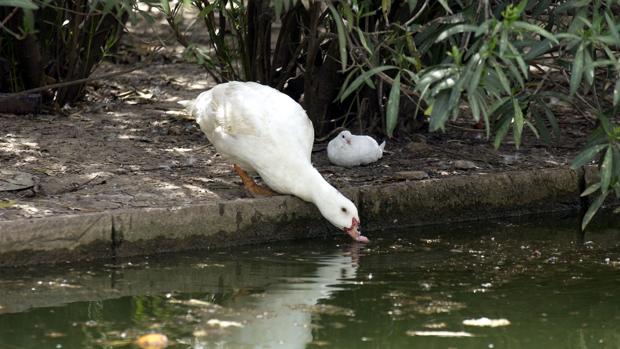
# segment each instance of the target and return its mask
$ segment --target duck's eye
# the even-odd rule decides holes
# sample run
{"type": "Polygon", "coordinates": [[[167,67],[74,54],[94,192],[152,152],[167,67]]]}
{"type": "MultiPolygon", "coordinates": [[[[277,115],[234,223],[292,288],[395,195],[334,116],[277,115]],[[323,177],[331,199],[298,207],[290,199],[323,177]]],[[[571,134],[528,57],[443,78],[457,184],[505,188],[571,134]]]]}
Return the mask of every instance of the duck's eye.
{"type": "Polygon", "coordinates": [[[341,210],[343,213],[347,213],[347,209],[344,207],[342,207],[341,210]]]}

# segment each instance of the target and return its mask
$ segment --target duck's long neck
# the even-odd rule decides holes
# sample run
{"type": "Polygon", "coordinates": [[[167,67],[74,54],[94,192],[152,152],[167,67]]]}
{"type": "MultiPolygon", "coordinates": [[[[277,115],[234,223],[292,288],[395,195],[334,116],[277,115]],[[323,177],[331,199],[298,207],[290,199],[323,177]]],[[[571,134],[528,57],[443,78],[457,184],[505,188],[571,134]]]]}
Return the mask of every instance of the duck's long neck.
{"type": "Polygon", "coordinates": [[[317,204],[322,198],[324,199],[338,192],[335,188],[325,180],[323,176],[311,165],[310,165],[304,169],[299,176],[299,179],[293,189],[293,195],[297,196],[303,200],[317,204]]]}

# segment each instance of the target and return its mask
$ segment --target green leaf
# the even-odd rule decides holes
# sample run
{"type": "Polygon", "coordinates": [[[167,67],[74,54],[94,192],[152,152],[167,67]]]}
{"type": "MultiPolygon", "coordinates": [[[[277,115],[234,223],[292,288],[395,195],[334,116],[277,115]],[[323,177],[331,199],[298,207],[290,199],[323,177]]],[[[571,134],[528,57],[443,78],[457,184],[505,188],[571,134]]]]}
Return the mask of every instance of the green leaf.
{"type": "Polygon", "coordinates": [[[507,115],[506,115],[500,119],[499,124],[494,141],[494,145],[495,149],[499,148],[509,129],[510,125],[510,123],[513,118],[507,115]]]}
{"type": "Polygon", "coordinates": [[[600,168],[600,174],[601,192],[608,192],[609,186],[612,176],[613,161],[612,160],[613,148],[609,147],[607,150],[600,168]]]}
{"type": "Polygon", "coordinates": [[[600,124],[606,134],[611,136],[613,132],[613,126],[609,119],[603,112],[597,114],[600,124]]]}
{"type": "Polygon", "coordinates": [[[341,95],[340,100],[342,101],[348,97],[352,92],[356,91],[361,84],[367,81],[373,86],[375,86],[369,78],[380,72],[391,69],[395,69],[398,67],[392,66],[379,66],[381,67],[376,67],[367,71],[366,71],[356,78],[345,90],[341,95]]]}
{"type": "Polygon", "coordinates": [[[570,95],[574,95],[579,87],[581,82],[583,73],[584,49],[583,45],[580,45],[575,54],[574,60],[572,66],[570,82],[570,95]]]}
{"type": "Polygon", "coordinates": [[[438,1],[441,5],[445,9],[447,13],[452,14],[453,14],[453,12],[449,6],[446,0],[438,0],[438,1]]]}
{"type": "Polygon", "coordinates": [[[540,56],[548,52],[554,46],[549,39],[544,39],[534,46],[526,53],[522,56],[526,60],[530,60],[540,56]]]}
{"type": "Polygon", "coordinates": [[[411,14],[416,7],[417,5],[417,0],[408,0],[407,3],[408,1],[408,6],[411,14]]]}
{"type": "Polygon", "coordinates": [[[472,59],[476,60],[471,63],[475,65],[475,69],[473,75],[468,84],[467,89],[468,93],[473,93],[478,88],[479,84],[482,74],[483,69],[485,65],[485,61],[479,58],[479,54],[472,59]]]}
{"type": "Polygon", "coordinates": [[[457,24],[444,31],[435,39],[435,43],[437,43],[444,40],[449,37],[453,35],[465,32],[474,32],[478,30],[478,26],[466,24],[457,24]]]}
{"type": "Polygon", "coordinates": [[[450,90],[444,90],[439,92],[432,105],[432,109],[429,128],[431,131],[435,131],[439,129],[444,129],[446,120],[447,120],[450,112],[448,105],[450,96],[450,90]]]}
{"type": "Polygon", "coordinates": [[[581,197],[584,197],[589,195],[593,193],[598,190],[601,186],[601,184],[602,183],[598,182],[591,185],[580,194],[581,197]]]}
{"type": "Polygon", "coordinates": [[[524,118],[522,110],[519,103],[518,99],[514,98],[512,100],[513,104],[514,114],[514,119],[513,134],[516,148],[518,149],[521,141],[521,137],[523,129],[524,123],[524,118]]]}
{"type": "Polygon", "coordinates": [[[495,73],[497,76],[504,90],[508,95],[512,95],[512,93],[509,82],[506,76],[499,65],[495,63],[494,65],[493,63],[495,73]]]}
{"type": "Polygon", "coordinates": [[[584,50],[584,67],[583,67],[586,83],[587,81],[588,86],[592,86],[594,79],[594,67],[593,63],[592,58],[588,50],[584,50]]]}
{"type": "Polygon", "coordinates": [[[400,95],[400,71],[396,76],[393,83],[391,88],[387,105],[386,118],[387,135],[391,138],[395,129],[398,116],[399,109],[400,95]]]}
{"type": "Polygon", "coordinates": [[[542,104],[543,108],[543,110],[552,128],[553,133],[556,137],[560,135],[560,128],[554,113],[553,112],[546,104],[542,104]]]}
{"type": "MultiPolygon", "coordinates": [[[[170,16],[170,5],[169,0],[161,0],[160,5],[161,3],[161,10],[164,15],[169,16],[170,16]]],[[[1,1],[3,0],[0,0],[1,1]]]]}
{"type": "Polygon", "coordinates": [[[480,119],[480,107],[478,103],[478,101],[475,97],[475,95],[468,93],[467,95],[469,107],[470,107],[474,121],[478,122],[480,119]]]}
{"type": "Polygon", "coordinates": [[[620,101],[620,78],[616,81],[613,94],[613,106],[616,107],[620,101]]]}
{"type": "Polygon", "coordinates": [[[541,136],[543,140],[546,144],[549,144],[551,140],[551,136],[546,126],[543,118],[539,113],[535,113],[534,116],[534,121],[538,130],[539,130],[541,136]]]}
{"type": "Polygon", "coordinates": [[[582,222],[582,227],[581,225],[582,230],[586,230],[585,229],[593,217],[601,206],[608,194],[609,193],[601,193],[591,204],[584,216],[582,222]]]}
{"type": "Polygon", "coordinates": [[[595,155],[608,146],[607,144],[596,144],[598,145],[593,145],[589,147],[584,150],[573,159],[571,166],[572,169],[576,169],[590,162],[595,155]]]}
{"type": "Polygon", "coordinates": [[[389,14],[391,6],[391,0],[382,0],[381,3],[381,7],[384,14],[385,15],[387,16],[389,14]]]}
{"type": "Polygon", "coordinates": [[[525,62],[523,58],[515,47],[509,42],[508,41],[508,46],[513,54],[514,58],[517,62],[522,72],[524,77],[527,79],[529,71],[529,67],[525,62]]]}
{"type": "Polygon", "coordinates": [[[611,18],[608,12],[605,12],[604,16],[605,16],[606,21],[610,30],[610,32],[616,42],[616,43],[620,43],[620,35],[617,28],[615,21],[611,18]]]}
{"type": "Polygon", "coordinates": [[[348,57],[347,46],[346,33],[344,28],[344,24],[341,17],[331,2],[327,2],[330,11],[336,24],[338,39],[341,67],[342,71],[346,71],[348,57]]]}
{"type": "Polygon", "coordinates": [[[536,33],[545,38],[556,44],[560,44],[559,43],[556,37],[551,33],[542,28],[530,23],[525,22],[521,21],[517,21],[512,24],[515,28],[517,28],[536,33]]]}
{"type": "Polygon", "coordinates": [[[35,18],[33,10],[29,9],[23,9],[23,19],[22,24],[24,33],[34,33],[35,31],[35,18]]]}
{"type": "Polygon", "coordinates": [[[536,138],[540,138],[540,137],[539,133],[537,129],[529,120],[525,119],[524,118],[524,122],[527,127],[528,125],[528,127],[536,137],[536,138]]]}
{"type": "Polygon", "coordinates": [[[32,0],[0,0],[0,7],[16,7],[20,8],[25,9],[35,10],[39,8],[32,0]]]}

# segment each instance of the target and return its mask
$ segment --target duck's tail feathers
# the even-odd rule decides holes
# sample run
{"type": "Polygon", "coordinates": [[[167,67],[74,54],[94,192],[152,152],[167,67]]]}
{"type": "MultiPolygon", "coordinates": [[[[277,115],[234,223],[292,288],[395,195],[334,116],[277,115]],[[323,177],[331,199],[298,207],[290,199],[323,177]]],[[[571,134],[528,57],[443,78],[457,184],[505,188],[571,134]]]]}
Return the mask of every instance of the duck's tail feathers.
{"type": "Polygon", "coordinates": [[[381,158],[383,154],[386,143],[385,139],[379,146],[379,158],[381,158]]]}
{"type": "Polygon", "coordinates": [[[183,100],[176,102],[179,104],[184,107],[186,117],[190,119],[196,119],[195,110],[196,99],[192,100],[183,100]]]}

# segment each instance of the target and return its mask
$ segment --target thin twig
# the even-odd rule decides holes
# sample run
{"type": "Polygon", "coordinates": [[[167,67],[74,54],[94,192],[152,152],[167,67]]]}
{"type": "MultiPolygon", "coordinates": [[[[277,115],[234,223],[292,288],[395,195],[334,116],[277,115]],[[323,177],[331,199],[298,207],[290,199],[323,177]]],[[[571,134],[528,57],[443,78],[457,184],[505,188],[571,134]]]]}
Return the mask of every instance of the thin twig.
{"type": "Polygon", "coordinates": [[[129,73],[143,67],[142,65],[116,72],[114,72],[97,76],[93,76],[85,78],[57,83],[43,86],[14,93],[6,94],[0,97],[0,101],[8,100],[25,95],[33,93],[45,91],[50,89],[64,87],[79,84],[96,80],[105,79],[112,77],[129,73]]]}

